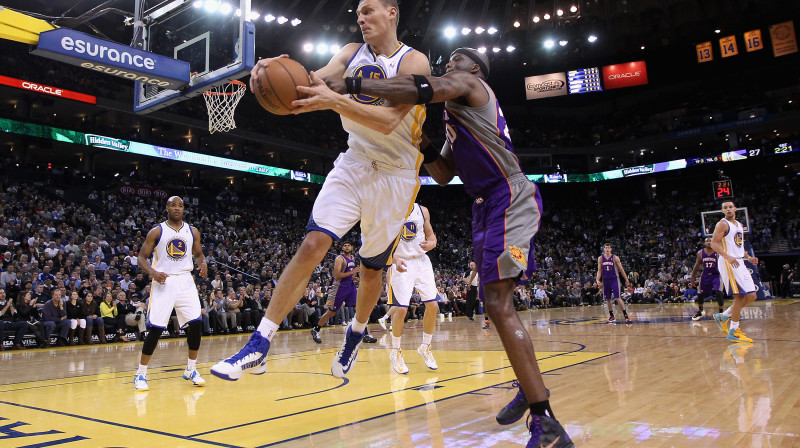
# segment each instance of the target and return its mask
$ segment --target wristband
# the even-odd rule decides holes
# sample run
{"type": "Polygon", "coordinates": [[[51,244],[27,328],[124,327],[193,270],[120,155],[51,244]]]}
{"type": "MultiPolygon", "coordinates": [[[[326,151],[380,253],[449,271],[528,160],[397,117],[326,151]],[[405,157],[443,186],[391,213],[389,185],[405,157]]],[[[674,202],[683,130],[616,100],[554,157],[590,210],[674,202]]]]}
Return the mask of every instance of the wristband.
{"type": "Polygon", "coordinates": [[[361,91],[361,77],[346,77],[345,80],[346,90],[348,94],[355,95],[359,94],[361,91]]]}
{"type": "Polygon", "coordinates": [[[432,87],[430,83],[426,77],[421,75],[412,75],[415,86],[416,87],[418,96],[416,104],[420,105],[429,103],[433,98],[434,93],[432,87]]]}
{"type": "Polygon", "coordinates": [[[422,153],[423,157],[423,163],[426,164],[432,163],[439,158],[440,152],[432,145],[430,144],[424,148],[420,148],[420,152],[422,153]]]}

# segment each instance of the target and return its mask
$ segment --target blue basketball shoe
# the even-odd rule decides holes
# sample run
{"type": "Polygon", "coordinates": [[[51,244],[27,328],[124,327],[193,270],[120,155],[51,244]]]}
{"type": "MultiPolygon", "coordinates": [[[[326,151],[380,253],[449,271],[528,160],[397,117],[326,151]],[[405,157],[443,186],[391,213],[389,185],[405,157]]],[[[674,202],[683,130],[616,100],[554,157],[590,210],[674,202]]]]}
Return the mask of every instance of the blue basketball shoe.
{"type": "Polygon", "coordinates": [[[253,369],[248,373],[255,374],[262,374],[266,372],[267,362],[267,355],[270,345],[269,340],[261,335],[260,331],[254,331],[248,343],[234,355],[214,365],[211,369],[211,373],[220,378],[231,381],[235,381],[239,379],[246,370],[253,369]]]}
{"type": "Polygon", "coordinates": [[[730,319],[730,317],[720,313],[715,313],[713,316],[714,321],[715,321],[722,333],[727,336],[728,332],[728,322],[730,319]]]}
{"type": "MultiPolygon", "coordinates": [[[[501,425],[509,425],[514,423],[521,419],[529,409],[529,404],[525,394],[517,380],[513,380],[511,387],[514,388],[518,388],[518,391],[514,398],[502,409],[498,413],[496,417],[497,422],[501,425]]],[[[549,389],[545,388],[548,398],[550,397],[550,393],[549,389]]]]}
{"type": "Polygon", "coordinates": [[[335,355],[331,369],[332,375],[337,378],[345,378],[356,360],[360,344],[363,340],[366,332],[358,333],[352,331],[352,327],[348,326],[343,344],[339,351],[335,355]]]}
{"type": "Polygon", "coordinates": [[[559,422],[553,418],[536,415],[529,416],[528,426],[531,436],[526,448],[574,448],[574,445],[565,431],[559,422]]]}

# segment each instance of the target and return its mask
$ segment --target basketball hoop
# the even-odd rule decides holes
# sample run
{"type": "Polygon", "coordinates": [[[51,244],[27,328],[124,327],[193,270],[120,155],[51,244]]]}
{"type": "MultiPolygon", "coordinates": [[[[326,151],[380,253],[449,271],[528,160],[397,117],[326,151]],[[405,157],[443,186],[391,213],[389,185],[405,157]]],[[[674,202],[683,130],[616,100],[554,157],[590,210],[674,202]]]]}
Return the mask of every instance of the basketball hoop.
{"type": "Polygon", "coordinates": [[[222,132],[227,132],[235,128],[234,111],[246,90],[246,85],[242,82],[237,80],[233,80],[216,86],[211,90],[202,92],[208,109],[209,123],[209,130],[212,134],[217,131],[222,132]]]}

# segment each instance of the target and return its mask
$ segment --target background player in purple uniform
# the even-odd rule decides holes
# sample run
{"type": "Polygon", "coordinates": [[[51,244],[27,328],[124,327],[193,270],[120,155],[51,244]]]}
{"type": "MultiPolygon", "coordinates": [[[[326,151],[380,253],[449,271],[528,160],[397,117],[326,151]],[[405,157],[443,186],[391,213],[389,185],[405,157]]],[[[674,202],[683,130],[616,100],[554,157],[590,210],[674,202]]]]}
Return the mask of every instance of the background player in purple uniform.
{"type": "MultiPolygon", "coordinates": [[[[447,185],[457,172],[468,194],[474,198],[472,227],[475,261],[480,279],[479,294],[483,297],[521,387],[515,400],[528,401],[531,414],[529,447],[570,447],[574,446],[552,412],[531,339],[513,306],[514,289],[518,280],[527,280],[535,269],[533,238],[539,227],[541,200],[538,188],[526,178],[516,157],[502,111],[493,92],[484,80],[489,74],[489,58],[473,49],[460,47],[453,52],[443,77],[399,76],[388,79],[360,79],[358,86],[350,82],[349,90],[382,97],[394,103],[423,104],[430,102],[446,102],[444,115],[446,142],[440,152],[430,146],[421,150],[427,170],[440,185],[447,185]]],[[[325,78],[326,85],[312,74],[313,87],[297,89],[325,99],[296,100],[292,106],[299,107],[317,102],[335,102],[341,93],[348,91],[344,79],[325,78]]]]}
{"type": "Polygon", "coordinates": [[[614,322],[613,302],[617,301],[622,310],[627,324],[631,322],[627,312],[626,306],[620,295],[619,272],[625,280],[626,288],[631,285],[618,256],[611,254],[612,248],[611,244],[606,243],[604,246],[604,254],[598,258],[598,268],[596,280],[603,290],[603,296],[606,301],[609,314],[608,323],[614,322]]]}
{"type": "Polygon", "coordinates": [[[720,281],[719,272],[717,264],[718,259],[717,254],[711,247],[711,238],[709,237],[704,240],[704,248],[698,251],[695,264],[691,274],[690,281],[693,288],[697,287],[695,281],[698,272],[702,269],[701,279],[697,302],[699,308],[696,314],[692,318],[693,322],[699,320],[706,314],[703,308],[705,298],[709,296],[714,295],[717,301],[720,314],[724,309],[724,295],[720,288],[720,281]]]}
{"type": "MultiPolygon", "coordinates": [[[[324,306],[326,311],[321,317],[317,325],[311,331],[313,340],[318,343],[322,342],[320,335],[320,327],[324,326],[331,317],[333,317],[343,304],[348,307],[352,307],[356,306],[357,290],[352,277],[360,271],[360,267],[356,266],[354,257],[352,255],[352,244],[349,242],[343,242],[342,247],[342,251],[335,259],[333,272],[334,282],[329,292],[327,302],[324,306]]],[[[349,316],[344,319],[348,320],[353,316],[349,316]]]]}

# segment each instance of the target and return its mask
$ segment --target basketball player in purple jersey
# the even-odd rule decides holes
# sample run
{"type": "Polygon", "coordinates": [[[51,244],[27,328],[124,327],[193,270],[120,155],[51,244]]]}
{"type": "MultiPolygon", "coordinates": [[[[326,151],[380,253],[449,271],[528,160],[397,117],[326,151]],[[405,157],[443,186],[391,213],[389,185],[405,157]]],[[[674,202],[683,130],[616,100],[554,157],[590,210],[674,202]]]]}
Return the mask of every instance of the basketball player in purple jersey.
{"type": "MultiPolygon", "coordinates": [[[[471,48],[459,48],[452,53],[444,76],[399,75],[390,79],[362,79],[357,87],[360,93],[380,96],[394,103],[407,104],[425,104],[431,102],[445,102],[444,114],[446,142],[441,151],[429,146],[421,150],[427,170],[440,185],[446,185],[458,173],[468,194],[474,198],[472,227],[475,262],[481,280],[479,290],[491,319],[496,323],[497,330],[522,389],[516,399],[528,400],[531,413],[529,424],[531,437],[526,447],[573,447],[572,442],[552,412],[531,339],[513,306],[514,288],[520,280],[528,280],[535,269],[533,238],[539,228],[541,213],[541,199],[538,188],[526,178],[515,155],[503,113],[493,92],[485,81],[489,73],[489,62],[486,56],[471,48]]],[[[347,88],[344,79],[326,78],[324,82],[312,74],[313,87],[298,87],[299,91],[311,94],[310,98],[293,102],[294,108],[315,110],[335,107],[347,88]]]]}
{"type": "Polygon", "coordinates": [[[596,277],[596,281],[603,288],[603,296],[606,301],[609,314],[608,322],[611,323],[615,321],[613,309],[613,302],[616,301],[622,309],[626,323],[630,323],[631,321],[628,315],[625,303],[620,296],[620,290],[619,273],[621,273],[625,280],[626,287],[631,285],[618,256],[611,254],[612,248],[611,244],[607,243],[604,246],[604,253],[598,259],[598,269],[596,277]]]}
{"type": "Polygon", "coordinates": [[[361,270],[356,265],[354,257],[352,255],[352,245],[349,241],[342,244],[342,252],[335,259],[333,272],[334,280],[333,284],[328,293],[328,298],[327,302],[324,306],[326,311],[320,319],[317,325],[311,329],[312,338],[317,343],[323,343],[319,334],[321,327],[325,325],[330,318],[333,317],[343,304],[348,307],[352,307],[356,306],[357,289],[352,278],[361,270]]]}
{"type": "Polygon", "coordinates": [[[702,269],[700,285],[697,302],[699,308],[696,314],[692,318],[693,322],[699,320],[706,315],[704,309],[704,304],[705,298],[714,295],[717,301],[720,314],[724,309],[724,295],[720,289],[720,278],[717,264],[718,260],[718,255],[711,247],[711,237],[704,239],[704,248],[698,251],[695,264],[691,273],[690,282],[693,288],[697,287],[695,281],[698,272],[702,269]]]}

